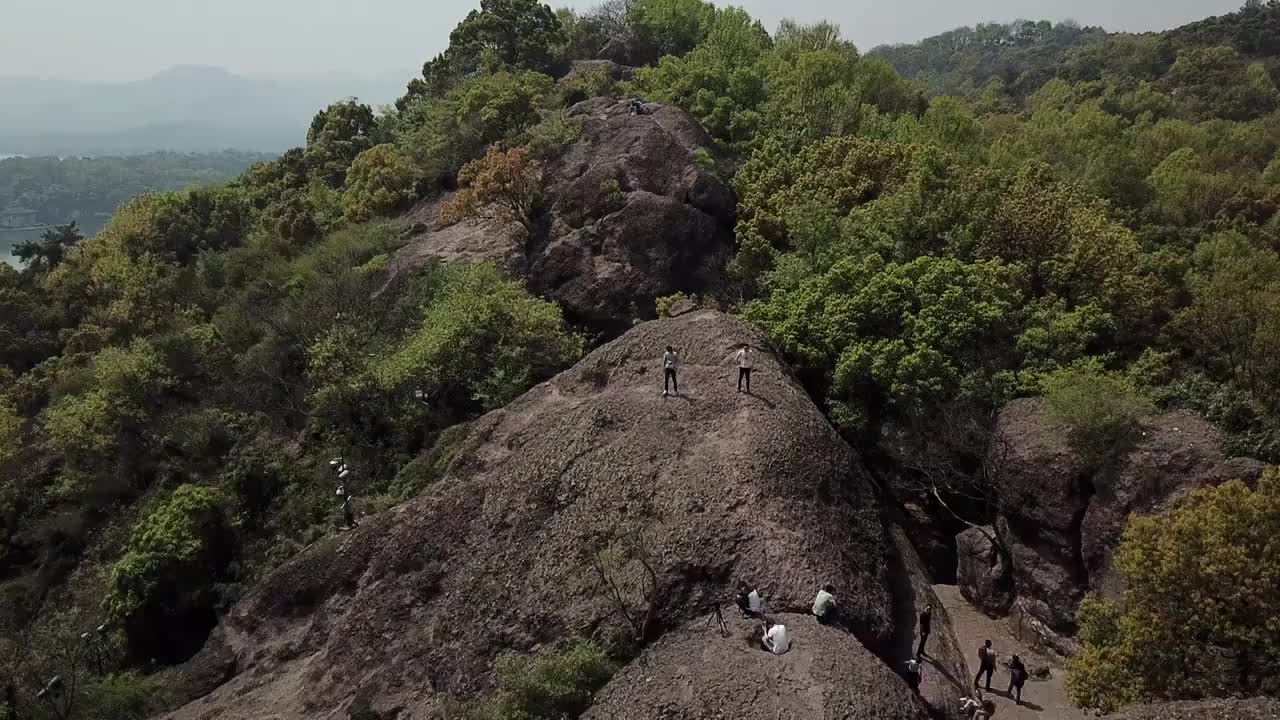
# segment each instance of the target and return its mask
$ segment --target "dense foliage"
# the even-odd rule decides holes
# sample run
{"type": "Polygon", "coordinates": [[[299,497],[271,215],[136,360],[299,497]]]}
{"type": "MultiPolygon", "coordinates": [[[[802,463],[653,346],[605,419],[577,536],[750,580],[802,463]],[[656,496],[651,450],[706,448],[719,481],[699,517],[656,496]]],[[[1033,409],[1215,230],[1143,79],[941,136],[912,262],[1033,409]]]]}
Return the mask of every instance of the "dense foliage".
{"type": "Polygon", "coordinates": [[[1235,694],[1280,693],[1280,595],[1275,592],[1280,577],[1280,476],[1273,468],[1254,491],[1237,480],[1216,488],[1195,490],[1165,515],[1131,517],[1114,561],[1126,587],[1118,599],[1089,598],[1080,609],[1082,652],[1072,661],[1068,684],[1075,701],[1084,706],[1110,711],[1128,702],[1221,696],[1235,694]]]}
{"type": "Polygon", "coordinates": [[[222,183],[234,178],[253,163],[268,160],[270,155],[228,151],[214,154],[155,153],[128,157],[68,158],[41,157],[0,159],[0,213],[24,211],[34,224],[58,224],[76,220],[95,227],[102,222],[97,217],[108,215],[132,196],[145,192],[166,192],[195,186],[222,183]]]}
{"type": "MultiPolygon", "coordinates": [[[[491,265],[458,263],[408,272],[391,258],[406,236],[394,215],[443,190],[455,191],[443,220],[482,216],[520,225],[533,238],[545,218],[540,173],[579,132],[564,107],[594,94],[624,94],[681,106],[705,125],[716,145],[697,157],[738,190],[737,248],[722,295],[702,300],[731,307],[764,331],[846,436],[870,453],[921,444],[946,420],[982,429],[1005,400],[1045,393],[1064,430],[1081,447],[1104,455],[1150,406],[1190,408],[1221,425],[1230,451],[1280,461],[1280,105],[1271,32],[1280,4],[1252,3],[1239,13],[1161,35],[1134,36],[1039,22],[964,30],[920,44],[863,55],[828,24],[784,24],[771,34],[743,10],[696,0],[612,0],[582,14],[529,0],[483,0],[393,107],[381,112],[350,99],[318,112],[301,146],[252,167],[227,185],[142,195],[122,205],[105,229],[86,240],[72,227],[57,228],[24,248],[26,268],[0,270],[0,621],[38,629],[110,618],[123,666],[93,674],[103,687],[143,657],[175,663],[199,644],[198,632],[158,654],[138,629],[179,624],[205,630],[245,584],[331,530],[337,511],[328,458],[345,458],[359,510],[382,509],[440,479],[476,415],[503,405],[577,358],[586,347],[555,307],[491,265]],[[603,57],[638,66],[629,82],[574,61],[603,57]]],[[[573,715],[608,672],[598,652],[583,648],[532,665],[503,665],[497,713],[573,715]]],[[[54,656],[33,645],[37,668],[56,666],[54,656]]],[[[1188,687],[1170,686],[1138,694],[1188,695],[1188,687]]],[[[972,447],[951,468],[980,465],[972,447]]],[[[20,702],[38,688],[23,679],[20,702]]]]}

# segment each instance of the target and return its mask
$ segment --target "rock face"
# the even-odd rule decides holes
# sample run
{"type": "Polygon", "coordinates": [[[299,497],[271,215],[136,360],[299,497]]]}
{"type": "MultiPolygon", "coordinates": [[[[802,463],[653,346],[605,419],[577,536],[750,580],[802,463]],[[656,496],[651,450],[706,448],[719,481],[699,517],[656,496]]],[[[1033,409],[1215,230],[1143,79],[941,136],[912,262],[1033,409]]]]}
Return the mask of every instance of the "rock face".
{"type": "MultiPolygon", "coordinates": [[[[754,395],[736,393],[731,354],[741,342],[762,343],[741,324],[715,311],[702,311],[642,325],[595,351],[573,368],[473,424],[445,479],[405,505],[365,520],[359,528],[314,545],[262,582],[226,616],[218,634],[236,654],[235,676],[211,694],[176,711],[174,718],[344,718],[354,702],[374,713],[429,718],[448,697],[470,698],[492,689],[494,660],[503,652],[533,652],[563,638],[586,635],[605,642],[628,629],[595,568],[597,562],[618,585],[632,614],[642,606],[648,590],[641,562],[592,551],[639,543],[657,576],[658,590],[649,637],[657,642],[602,695],[596,717],[624,717],[620,702],[639,702],[633,679],[649,671],[673,677],[664,657],[685,663],[685,677],[698,687],[737,688],[739,668],[709,652],[697,653],[698,631],[712,606],[727,602],[738,579],[750,580],[766,598],[771,612],[807,614],[817,587],[832,582],[851,632],[798,625],[797,647],[821,651],[810,666],[799,666],[807,650],[784,662],[798,683],[789,706],[820,704],[827,709],[809,717],[841,717],[847,693],[820,700],[811,694],[841,681],[854,683],[864,717],[919,717],[919,708],[870,651],[894,653],[919,601],[894,585],[924,574],[916,558],[900,554],[857,459],[786,370],[768,357],[758,357],[754,395]],[[680,397],[662,398],[658,355],[670,343],[683,353],[680,397]]],[[[772,657],[748,656],[750,678],[762,679],[772,657]]],[[[690,690],[689,713],[706,696],[690,690]]]]}
{"type": "MultiPolygon", "coordinates": [[[[1148,419],[1137,442],[1099,469],[1088,468],[1046,417],[1041,399],[1022,399],[1011,403],[1002,410],[992,451],[1001,453],[1001,485],[997,531],[1009,550],[1017,609],[1056,634],[1074,631],[1076,610],[1086,591],[1115,592],[1119,582],[1111,571],[1111,558],[1129,513],[1158,513],[1189,491],[1235,479],[1254,481],[1260,476],[1263,465],[1253,460],[1225,458],[1219,449],[1218,434],[1208,423],[1190,413],[1176,412],[1148,419]]],[[[983,608],[997,612],[1004,598],[997,596],[999,602],[983,608]]]]}
{"type": "Polygon", "coordinates": [[[819,625],[811,615],[776,615],[795,639],[789,652],[777,657],[759,649],[760,624],[727,617],[731,637],[723,638],[717,628],[695,626],[666,636],[616,676],[597,696],[595,706],[584,716],[585,720],[708,720],[714,718],[741,720],[776,720],[779,716],[801,720],[841,718],[852,720],[924,720],[929,717],[926,705],[909,691],[904,680],[844,631],[819,625]]]}
{"type": "Polygon", "coordinates": [[[983,528],[971,528],[956,536],[958,568],[957,572],[958,584],[964,598],[978,608],[990,613],[999,614],[1007,612],[1013,601],[1013,585],[1009,557],[991,540],[996,536],[994,528],[988,526],[983,528]]]}
{"type": "Polygon", "coordinates": [[[696,162],[694,152],[711,144],[710,138],[690,115],[673,107],[649,104],[644,114],[630,115],[627,103],[599,98],[574,105],[566,114],[582,125],[579,137],[543,169],[544,201],[535,237],[524,237],[522,228],[475,220],[445,227],[436,222],[440,200],[427,202],[409,214],[409,220],[424,227],[392,261],[393,275],[420,267],[433,258],[491,258],[526,276],[532,290],[559,301],[570,318],[613,337],[628,328],[634,318],[654,318],[654,299],[680,291],[698,293],[715,289],[732,248],[736,200],[730,188],[696,162]]]}

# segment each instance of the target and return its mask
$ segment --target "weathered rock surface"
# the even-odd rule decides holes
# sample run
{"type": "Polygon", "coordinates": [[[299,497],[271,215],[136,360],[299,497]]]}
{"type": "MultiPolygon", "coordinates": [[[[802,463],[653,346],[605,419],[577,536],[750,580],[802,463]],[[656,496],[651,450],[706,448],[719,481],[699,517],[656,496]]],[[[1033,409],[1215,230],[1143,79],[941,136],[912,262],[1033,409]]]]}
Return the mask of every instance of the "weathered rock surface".
{"type": "Polygon", "coordinates": [[[406,219],[423,228],[391,262],[392,278],[434,259],[491,259],[525,275],[533,291],[559,301],[571,319],[613,336],[625,330],[635,320],[655,317],[654,299],[680,291],[698,293],[714,289],[721,280],[721,271],[732,250],[736,200],[730,188],[695,161],[694,152],[711,144],[711,139],[690,115],[674,107],[650,104],[643,115],[630,115],[627,103],[598,97],[572,106],[567,115],[581,123],[581,135],[543,169],[544,201],[535,237],[525,237],[521,227],[474,219],[446,227],[438,222],[439,199],[422,203],[406,219]]]}
{"type": "Polygon", "coordinates": [[[1234,699],[1165,703],[1131,707],[1109,717],[1115,720],[1280,720],[1280,700],[1272,698],[1254,698],[1252,699],[1234,699]]]}
{"type": "MultiPolygon", "coordinates": [[[[651,634],[658,642],[642,657],[669,652],[685,658],[692,686],[736,687],[738,668],[708,652],[695,656],[695,629],[715,604],[727,602],[738,578],[750,579],[765,595],[773,612],[806,614],[819,585],[832,582],[852,632],[801,627],[794,636],[799,648],[823,649],[813,666],[788,669],[803,684],[789,691],[793,707],[815,702],[810,693],[848,681],[865,717],[917,717],[917,706],[866,648],[888,653],[910,627],[917,602],[890,575],[925,577],[915,556],[899,554],[858,460],[784,368],[765,355],[758,358],[753,395],[735,392],[732,353],[741,342],[763,343],[740,323],[714,311],[643,324],[592,353],[578,365],[475,423],[444,479],[422,496],[307,550],[255,587],[225,618],[219,632],[236,655],[236,676],[209,695],[178,710],[173,718],[344,718],[354,701],[370,712],[427,718],[448,696],[470,698],[492,688],[494,660],[503,652],[531,652],[563,638],[581,635],[604,639],[626,631],[592,566],[592,547],[642,536],[660,582],[651,634]],[[662,398],[658,355],[668,343],[682,350],[681,397],[662,398]]],[[[645,575],[634,561],[612,569],[629,602],[643,603],[645,575]]],[[[627,684],[645,665],[626,670],[612,690],[622,699],[636,696],[627,684]]],[[[752,656],[749,677],[761,680],[768,656],[752,656]]],[[[623,710],[604,695],[599,717],[620,717],[623,710]]],[[[846,700],[834,698],[822,707],[840,708],[846,700]]]]}
{"type": "Polygon", "coordinates": [[[957,575],[959,588],[963,597],[980,610],[992,614],[1002,614],[1008,611],[1013,601],[1013,584],[1009,558],[991,539],[996,537],[994,527],[971,528],[956,536],[958,566],[957,575]]]}
{"type": "Polygon", "coordinates": [[[668,635],[623,670],[597,695],[594,707],[583,717],[587,720],[775,720],[780,716],[797,720],[824,720],[837,717],[852,720],[923,720],[929,717],[926,705],[910,692],[903,679],[843,630],[819,625],[812,615],[777,615],[773,619],[784,624],[795,639],[789,652],[777,657],[760,649],[761,625],[726,616],[731,637],[722,637],[718,629],[699,625],[668,635]]]}
{"type": "Polygon", "coordinates": [[[1114,592],[1119,583],[1111,569],[1111,557],[1129,514],[1161,512],[1179,497],[1196,488],[1216,485],[1232,479],[1257,480],[1263,465],[1249,459],[1228,459],[1222,454],[1217,433],[1208,423],[1190,413],[1176,412],[1148,419],[1136,441],[1099,469],[1089,468],[1067,444],[1064,433],[1052,426],[1039,399],[1023,399],[1008,404],[999,417],[993,452],[1001,452],[1001,486],[997,531],[1010,552],[1016,607],[1053,633],[1073,632],[1076,610],[1086,591],[1114,592]]]}

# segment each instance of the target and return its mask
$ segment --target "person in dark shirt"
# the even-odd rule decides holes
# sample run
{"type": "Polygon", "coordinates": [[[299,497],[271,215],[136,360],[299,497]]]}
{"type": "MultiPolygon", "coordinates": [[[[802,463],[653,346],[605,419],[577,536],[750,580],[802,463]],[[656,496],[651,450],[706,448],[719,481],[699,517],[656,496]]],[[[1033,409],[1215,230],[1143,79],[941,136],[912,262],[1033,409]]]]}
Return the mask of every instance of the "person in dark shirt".
{"type": "Polygon", "coordinates": [[[979,670],[974,680],[974,688],[979,687],[979,680],[985,673],[986,677],[986,683],[985,690],[991,691],[991,683],[992,677],[995,667],[995,653],[992,647],[992,641],[988,639],[978,650],[979,670]]]}
{"type": "Polygon", "coordinates": [[[1023,662],[1019,656],[1015,654],[1011,657],[1009,665],[1010,678],[1009,693],[1015,695],[1016,703],[1021,704],[1021,692],[1027,678],[1027,671],[1023,662]]]}
{"type": "Polygon", "coordinates": [[[918,660],[926,655],[925,649],[927,640],[931,632],[932,612],[932,606],[928,605],[919,616],[919,627],[920,639],[916,655],[918,660]]]}

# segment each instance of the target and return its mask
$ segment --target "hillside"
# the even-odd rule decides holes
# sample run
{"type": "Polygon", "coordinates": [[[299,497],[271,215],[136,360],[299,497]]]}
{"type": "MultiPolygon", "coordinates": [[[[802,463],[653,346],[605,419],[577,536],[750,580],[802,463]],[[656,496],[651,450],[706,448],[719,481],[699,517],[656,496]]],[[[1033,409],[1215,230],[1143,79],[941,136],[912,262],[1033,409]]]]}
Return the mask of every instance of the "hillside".
{"type": "MultiPolygon", "coordinates": [[[[1162,33],[1110,33],[1098,27],[1082,27],[1072,22],[1022,21],[961,28],[912,44],[878,47],[872,52],[888,61],[900,74],[921,83],[931,94],[982,98],[984,102],[1006,101],[1018,107],[1047,81],[1057,78],[1072,82],[1107,80],[1112,83],[1159,83],[1171,94],[1196,90],[1188,81],[1201,76],[1175,67],[1183,51],[1225,48],[1197,60],[1208,68],[1259,61],[1273,80],[1280,78],[1280,46],[1275,39],[1280,25],[1280,4],[1273,2],[1248,2],[1239,12],[1207,19],[1162,33]]],[[[1195,120],[1218,115],[1215,110],[1188,108],[1195,120]]],[[[1263,114],[1272,108],[1268,106],[1238,119],[1263,114]]]]}
{"type": "Polygon", "coordinates": [[[1277,695],[1280,670],[1273,629],[1279,510],[1280,376],[1280,100],[1263,34],[1275,3],[1155,37],[1038,24],[1022,49],[1025,81],[935,97],[823,23],[765,28],[745,11],[694,0],[644,0],[560,13],[534,0],[485,0],[389,108],[346,99],[318,109],[293,148],[223,184],[133,197],[90,239],[54,232],[21,270],[0,265],[0,708],[37,718],[250,717],[460,718],[709,717],[849,716],[913,718],[952,711],[975,649],[958,645],[945,612],[936,613],[921,699],[897,682],[934,584],[959,584],[969,603],[1068,653],[1058,691],[1091,710],[1167,701],[1277,695]],[[728,604],[738,579],[758,583],[796,635],[795,654],[766,655],[728,604]],[[842,623],[805,627],[816,584],[836,585],[842,623]],[[751,392],[737,393],[736,345],[755,347],[751,392]],[[683,356],[678,393],[662,396],[666,345],[683,356]],[[1061,46],[1080,74],[1036,75],[1061,46]],[[609,531],[658,517],[648,534],[609,531]],[[724,604],[729,638],[706,619],[724,604]]]}

